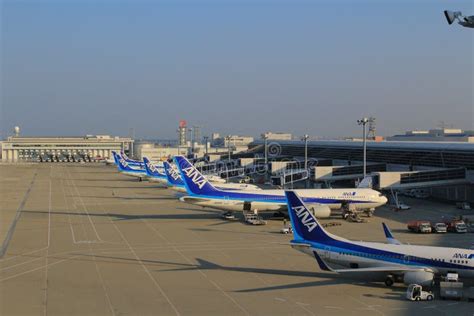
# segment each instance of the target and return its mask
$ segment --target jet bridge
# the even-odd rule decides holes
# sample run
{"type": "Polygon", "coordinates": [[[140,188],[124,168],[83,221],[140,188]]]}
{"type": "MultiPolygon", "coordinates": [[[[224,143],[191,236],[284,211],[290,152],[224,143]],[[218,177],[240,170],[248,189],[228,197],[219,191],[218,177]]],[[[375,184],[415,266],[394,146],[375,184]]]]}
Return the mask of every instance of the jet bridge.
{"type": "Polygon", "coordinates": [[[373,180],[372,182],[374,189],[381,190],[403,190],[421,188],[428,188],[432,187],[453,185],[470,183],[469,182],[466,175],[466,168],[450,168],[448,169],[442,169],[421,171],[401,172],[376,172],[372,174],[373,180]]]}
{"type": "MultiPolygon", "coordinates": [[[[328,182],[342,180],[348,180],[359,179],[363,177],[363,165],[351,165],[347,166],[316,166],[314,169],[314,180],[319,182],[324,181],[328,182]]],[[[383,163],[379,164],[369,164],[366,166],[367,174],[375,172],[383,172],[387,170],[386,164],[383,163]]]]}

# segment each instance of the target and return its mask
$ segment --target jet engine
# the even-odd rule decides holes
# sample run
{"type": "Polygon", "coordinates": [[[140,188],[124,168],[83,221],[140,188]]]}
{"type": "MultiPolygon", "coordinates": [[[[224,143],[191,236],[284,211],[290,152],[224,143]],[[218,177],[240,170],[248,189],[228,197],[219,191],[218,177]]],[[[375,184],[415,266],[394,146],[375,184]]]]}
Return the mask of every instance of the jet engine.
{"type": "Polygon", "coordinates": [[[307,206],[310,212],[317,218],[326,218],[330,217],[331,213],[329,206],[321,204],[307,204],[307,206]]]}
{"type": "Polygon", "coordinates": [[[403,280],[406,285],[413,284],[418,284],[424,286],[431,287],[433,283],[434,276],[434,272],[419,270],[421,271],[411,271],[404,273],[404,277],[403,280]]]}

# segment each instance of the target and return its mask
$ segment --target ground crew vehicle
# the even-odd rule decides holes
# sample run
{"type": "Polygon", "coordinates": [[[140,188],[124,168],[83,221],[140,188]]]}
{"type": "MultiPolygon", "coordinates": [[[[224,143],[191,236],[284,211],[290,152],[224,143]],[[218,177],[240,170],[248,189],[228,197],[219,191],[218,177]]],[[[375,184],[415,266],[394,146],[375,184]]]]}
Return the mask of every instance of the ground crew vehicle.
{"type": "Polygon", "coordinates": [[[463,296],[463,282],[453,282],[441,281],[440,284],[440,295],[441,299],[448,299],[461,300],[463,296]]]}
{"type": "Polygon", "coordinates": [[[467,227],[464,221],[462,220],[453,220],[453,221],[446,223],[448,227],[448,231],[451,232],[462,233],[466,233],[467,231],[467,227]]]}
{"type": "Polygon", "coordinates": [[[431,224],[432,232],[437,233],[446,233],[447,231],[447,225],[444,223],[439,222],[437,223],[433,223],[431,224]]]}
{"type": "Polygon", "coordinates": [[[431,233],[431,224],[429,221],[425,221],[417,220],[416,221],[412,221],[408,222],[407,227],[410,231],[421,233],[431,233]]]}
{"type": "Polygon", "coordinates": [[[469,203],[467,202],[457,202],[456,205],[458,209],[467,210],[471,210],[471,207],[469,203]]]}
{"type": "Polygon", "coordinates": [[[424,300],[431,301],[434,299],[434,295],[432,292],[424,291],[422,290],[422,286],[417,284],[410,284],[407,289],[406,293],[406,297],[408,300],[415,301],[419,301],[424,300]]]}

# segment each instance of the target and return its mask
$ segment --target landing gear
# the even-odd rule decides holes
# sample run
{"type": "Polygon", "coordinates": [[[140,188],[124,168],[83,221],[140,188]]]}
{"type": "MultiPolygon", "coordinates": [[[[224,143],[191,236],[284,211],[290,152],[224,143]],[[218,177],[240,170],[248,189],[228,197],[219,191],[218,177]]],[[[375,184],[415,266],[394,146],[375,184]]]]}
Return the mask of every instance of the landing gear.
{"type": "Polygon", "coordinates": [[[368,217],[372,217],[374,212],[374,209],[368,209],[364,211],[365,215],[368,217]]]}
{"type": "Polygon", "coordinates": [[[394,280],[393,276],[387,276],[387,278],[386,278],[384,283],[385,283],[386,286],[390,287],[394,284],[394,280]]]}

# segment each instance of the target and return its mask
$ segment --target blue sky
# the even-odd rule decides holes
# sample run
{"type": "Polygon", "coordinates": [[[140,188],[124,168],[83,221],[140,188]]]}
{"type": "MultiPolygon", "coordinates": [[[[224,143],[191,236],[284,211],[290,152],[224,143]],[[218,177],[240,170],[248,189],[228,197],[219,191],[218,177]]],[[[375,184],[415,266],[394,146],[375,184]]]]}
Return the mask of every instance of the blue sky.
{"type": "Polygon", "coordinates": [[[356,120],[366,114],[377,117],[379,134],[389,135],[409,129],[433,128],[441,121],[466,129],[474,129],[474,30],[447,24],[442,13],[444,9],[460,10],[467,14],[474,14],[474,1],[345,1],[261,0],[179,1],[114,1],[110,0],[82,1],[41,1],[3,0],[1,14],[1,131],[3,137],[17,124],[26,135],[128,134],[130,128],[134,128],[136,135],[143,138],[175,138],[178,121],[185,118],[190,124],[203,126],[203,135],[217,130],[224,134],[233,133],[257,135],[268,130],[333,137],[360,134],[356,120]]]}

